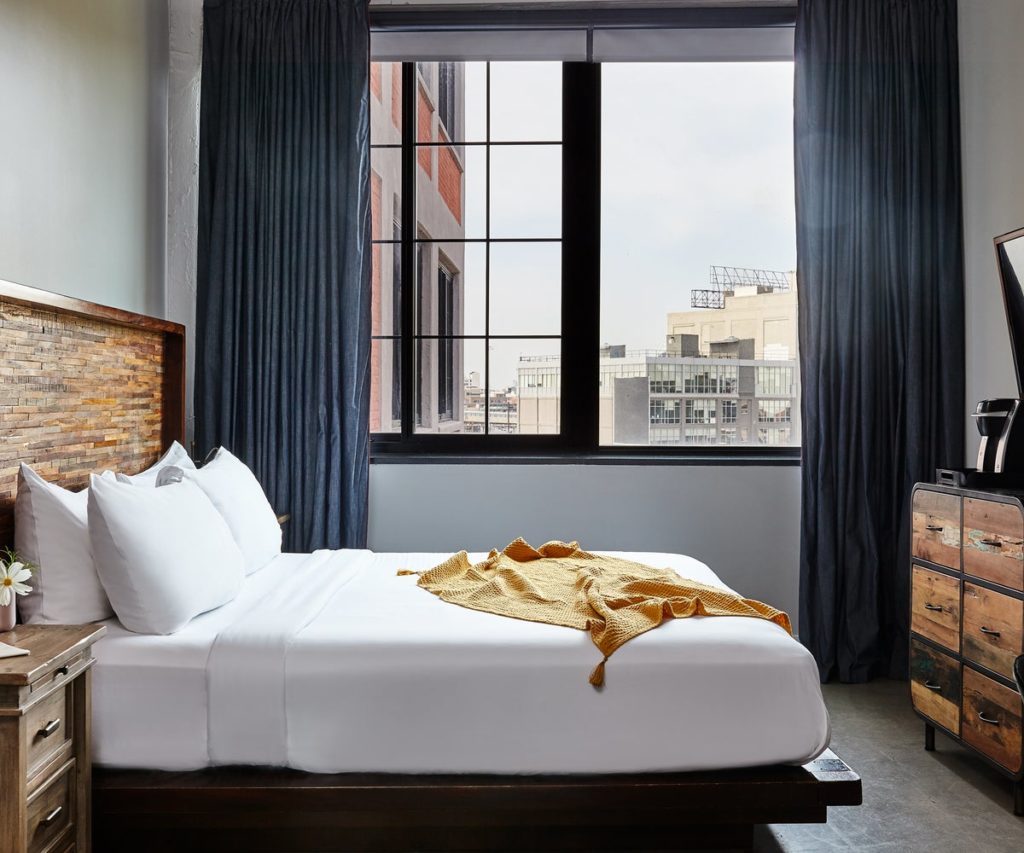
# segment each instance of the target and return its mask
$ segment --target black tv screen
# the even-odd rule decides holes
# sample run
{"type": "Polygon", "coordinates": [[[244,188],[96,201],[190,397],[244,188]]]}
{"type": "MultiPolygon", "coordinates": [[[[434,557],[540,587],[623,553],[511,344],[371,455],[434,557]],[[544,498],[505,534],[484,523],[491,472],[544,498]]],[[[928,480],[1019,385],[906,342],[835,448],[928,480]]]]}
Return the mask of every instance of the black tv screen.
{"type": "Polygon", "coordinates": [[[1024,398],[1024,228],[996,238],[995,245],[1014,362],[1019,397],[1024,398]]]}

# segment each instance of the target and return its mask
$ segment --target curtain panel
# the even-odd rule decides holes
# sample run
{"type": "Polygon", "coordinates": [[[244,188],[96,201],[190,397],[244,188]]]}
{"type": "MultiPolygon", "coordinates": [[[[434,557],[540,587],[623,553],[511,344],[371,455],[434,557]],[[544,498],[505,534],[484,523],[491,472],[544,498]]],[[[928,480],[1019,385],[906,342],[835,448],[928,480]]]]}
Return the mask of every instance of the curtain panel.
{"type": "Polygon", "coordinates": [[[795,136],[799,312],[803,434],[800,637],[816,657],[822,678],[858,682],[880,675],[906,677],[909,610],[909,497],[913,482],[933,479],[936,466],[960,466],[964,451],[964,318],[957,12],[956,0],[800,0],[795,37],[795,136]]]}
{"type": "Polygon", "coordinates": [[[196,436],[201,453],[222,444],[251,465],[277,511],[292,514],[285,528],[285,548],[303,551],[365,545],[367,520],[370,328],[369,33],[366,0],[205,0],[204,13],[200,140],[196,404],[196,436]]]}

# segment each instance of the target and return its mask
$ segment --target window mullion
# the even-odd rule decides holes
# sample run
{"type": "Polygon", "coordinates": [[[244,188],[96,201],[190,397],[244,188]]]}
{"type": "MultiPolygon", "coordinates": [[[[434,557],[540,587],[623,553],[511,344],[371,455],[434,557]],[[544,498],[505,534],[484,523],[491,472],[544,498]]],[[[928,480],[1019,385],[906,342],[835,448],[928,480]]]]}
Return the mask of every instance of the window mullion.
{"type": "Polygon", "coordinates": [[[563,63],[562,276],[561,436],[565,448],[578,451],[597,450],[599,440],[600,258],[601,146],[601,68],[598,63],[563,63]]]}
{"type": "Polygon", "coordinates": [[[407,441],[413,437],[415,424],[414,412],[417,384],[414,374],[416,361],[415,357],[414,318],[415,294],[418,272],[416,261],[416,123],[416,98],[417,92],[416,63],[404,62],[401,67],[402,79],[401,99],[402,133],[401,162],[402,186],[401,215],[402,219],[401,240],[401,263],[403,280],[401,291],[401,432],[403,440],[407,441]]]}

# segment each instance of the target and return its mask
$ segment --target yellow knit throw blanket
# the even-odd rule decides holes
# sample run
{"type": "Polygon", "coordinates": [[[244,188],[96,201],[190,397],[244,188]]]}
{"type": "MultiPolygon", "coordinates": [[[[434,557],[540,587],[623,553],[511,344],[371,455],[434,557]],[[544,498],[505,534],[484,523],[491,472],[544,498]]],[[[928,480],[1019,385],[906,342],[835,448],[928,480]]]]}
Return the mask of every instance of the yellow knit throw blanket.
{"type": "Polygon", "coordinates": [[[744,616],[768,619],[792,634],[788,615],[760,602],[683,578],[671,569],[658,569],[621,558],[591,554],[580,549],[578,543],[548,542],[536,550],[519,537],[500,552],[493,549],[487,559],[473,566],[463,550],[434,568],[419,573],[403,570],[398,575],[419,574],[418,585],[448,602],[468,608],[525,620],[587,630],[603,657],[588,679],[596,688],[603,685],[605,663],[613,652],[629,640],[660,625],[664,619],[694,616],[744,616]]]}

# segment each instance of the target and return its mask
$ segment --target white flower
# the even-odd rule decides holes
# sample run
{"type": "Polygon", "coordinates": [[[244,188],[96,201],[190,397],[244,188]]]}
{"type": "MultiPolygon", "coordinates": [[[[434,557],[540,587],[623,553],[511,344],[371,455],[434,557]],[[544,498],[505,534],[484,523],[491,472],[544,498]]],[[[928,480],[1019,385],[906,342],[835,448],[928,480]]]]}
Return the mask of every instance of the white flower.
{"type": "Polygon", "coordinates": [[[0,606],[6,606],[10,604],[14,594],[25,595],[32,589],[23,582],[31,578],[31,572],[20,562],[15,561],[8,567],[0,567],[0,606]]]}

